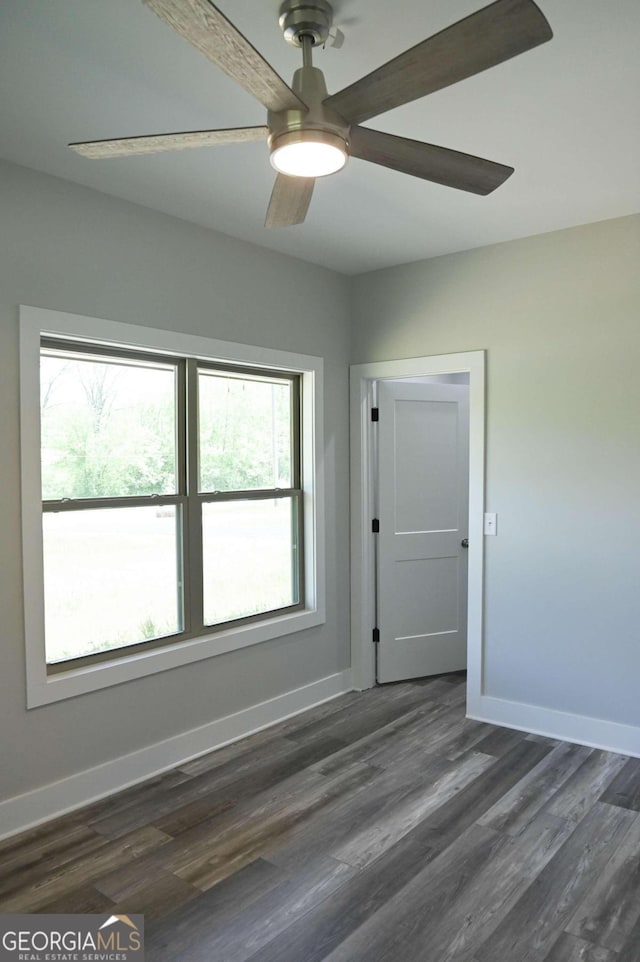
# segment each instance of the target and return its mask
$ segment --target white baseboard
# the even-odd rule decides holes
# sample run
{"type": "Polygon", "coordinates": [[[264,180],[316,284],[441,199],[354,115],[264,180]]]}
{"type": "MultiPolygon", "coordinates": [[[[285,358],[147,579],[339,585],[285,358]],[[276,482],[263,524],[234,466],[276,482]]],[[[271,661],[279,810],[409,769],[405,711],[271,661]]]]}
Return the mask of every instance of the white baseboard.
{"type": "Polygon", "coordinates": [[[469,700],[467,707],[467,717],[486,722],[625,755],[640,757],[640,728],[586,716],[577,715],[546,708],[483,695],[469,700]]]}
{"type": "Polygon", "coordinates": [[[18,796],[0,802],[0,839],[13,835],[126,788],[277,723],[352,690],[350,670],[345,670],[166,740],[18,796]]]}

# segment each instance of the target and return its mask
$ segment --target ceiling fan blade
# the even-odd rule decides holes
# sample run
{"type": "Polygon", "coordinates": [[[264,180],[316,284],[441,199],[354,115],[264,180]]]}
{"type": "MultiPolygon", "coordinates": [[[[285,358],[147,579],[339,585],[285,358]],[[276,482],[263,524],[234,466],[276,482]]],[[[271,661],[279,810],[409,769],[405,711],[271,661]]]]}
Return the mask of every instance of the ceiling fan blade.
{"type": "Polygon", "coordinates": [[[271,111],[280,111],[286,109],[307,109],[305,105],[280,77],[271,66],[221,12],[208,0],[143,0],[146,4],[163,20],[211,61],[271,111]]]}
{"type": "Polygon", "coordinates": [[[267,140],[269,128],[265,126],[201,131],[181,132],[168,134],[148,135],[110,140],[69,144],[70,148],[82,156],[93,159],[130,156],[203,147],[209,147],[233,143],[267,140]]]}
{"type": "Polygon", "coordinates": [[[548,22],[533,0],[498,0],[493,3],[418,44],[343,90],[327,98],[323,103],[342,115],[351,124],[359,123],[398,106],[415,100],[492,67],[551,39],[553,35],[548,22]]]}
{"type": "Polygon", "coordinates": [[[314,178],[291,177],[278,173],[271,196],[265,222],[265,227],[270,228],[292,226],[303,222],[310,204],[315,182],[314,178]]]}
{"type": "Polygon", "coordinates": [[[513,168],[457,151],[361,127],[352,127],[350,138],[350,155],[446,186],[482,195],[490,193],[503,183],[513,172],[513,168]]]}

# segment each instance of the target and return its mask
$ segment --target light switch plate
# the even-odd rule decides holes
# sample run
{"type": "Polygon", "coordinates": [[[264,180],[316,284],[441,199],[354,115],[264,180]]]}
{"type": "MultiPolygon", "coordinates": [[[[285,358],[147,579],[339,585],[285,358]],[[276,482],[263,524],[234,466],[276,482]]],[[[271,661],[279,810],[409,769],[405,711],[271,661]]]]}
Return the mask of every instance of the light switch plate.
{"type": "Polygon", "coordinates": [[[497,536],[497,514],[488,512],[484,514],[484,536],[497,536]]]}

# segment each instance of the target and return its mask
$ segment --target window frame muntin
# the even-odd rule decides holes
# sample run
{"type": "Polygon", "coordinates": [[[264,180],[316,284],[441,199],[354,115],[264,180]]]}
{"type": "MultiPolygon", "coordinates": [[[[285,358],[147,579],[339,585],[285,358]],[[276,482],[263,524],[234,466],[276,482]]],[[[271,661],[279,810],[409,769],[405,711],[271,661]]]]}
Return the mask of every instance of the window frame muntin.
{"type": "Polygon", "coordinates": [[[175,465],[176,493],[85,498],[42,499],[42,514],[161,505],[175,506],[178,568],[177,605],[183,628],[170,634],[46,664],[47,675],[55,675],[173,644],[179,644],[235,626],[250,624],[305,608],[304,552],[304,506],[300,475],[302,428],[300,374],[295,372],[225,364],[159,352],[138,351],[116,346],[110,347],[85,340],[60,339],[40,336],[40,357],[47,351],[82,356],[77,359],[89,362],[94,356],[116,364],[120,360],[162,365],[175,370],[175,465]],[[204,618],[202,507],[207,503],[270,500],[288,499],[293,513],[295,504],[296,525],[291,550],[296,559],[298,600],[294,604],[212,624],[207,624],[204,618]],[[210,370],[231,377],[276,383],[288,380],[291,390],[291,477],[298,485],[287,488],[233,489],[220,492],[200,491],[199,444],[198,376],[200,369],[210,370]]]}

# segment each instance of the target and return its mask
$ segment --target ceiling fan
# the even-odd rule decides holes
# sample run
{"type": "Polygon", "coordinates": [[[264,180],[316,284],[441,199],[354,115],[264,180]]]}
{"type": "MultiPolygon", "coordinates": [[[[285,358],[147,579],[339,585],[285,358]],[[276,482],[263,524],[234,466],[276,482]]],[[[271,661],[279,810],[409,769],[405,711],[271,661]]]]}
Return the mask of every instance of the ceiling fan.
{"type": "Polygon", "coordinates": [[[210,0],[143,0],[158,16],[267,108],[267,126],[184,132],[69,144],[74,151],[88,158],[108,158],[267,139],[272,166],[278,171],[267,213],[265,227],[282,227],[304,222],[316,178],[339,171],[352,156],[443,185],[483,195],[492,192],[513,173],[513,168],[468,154],[363,127],[362,123],[384,112],[427,95],[505,61],[553,38],[548,22],[533,0],[497,0],[413,47],[336,94],[328,95],[322,71],[312,65],[312,47],[325,44],[332,27],[332,8],[328,0],[285,0],[280,10],[280,24],[286,40],[302,49],[303,66],[296,71],[290,88],[256,50],[210,0]]]}

